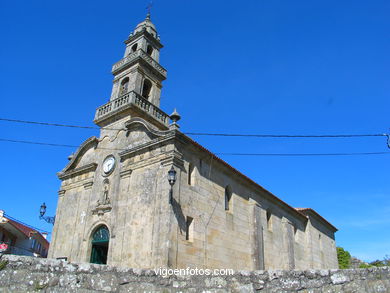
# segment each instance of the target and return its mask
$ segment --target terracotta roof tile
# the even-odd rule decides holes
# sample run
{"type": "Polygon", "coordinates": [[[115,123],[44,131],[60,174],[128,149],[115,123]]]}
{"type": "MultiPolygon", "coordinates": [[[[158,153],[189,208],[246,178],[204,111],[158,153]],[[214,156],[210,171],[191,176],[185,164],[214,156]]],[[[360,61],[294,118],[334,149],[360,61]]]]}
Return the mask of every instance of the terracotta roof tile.
{"type": "Polygon", "coordinates": [[[21,223],[8,218],[9,217],[3,216],[8,220],[8,224],[9,223],[21,232],[28,238],[29,238],[35,234],[38,235],[39,238],[41,238],[43,246],[47,249],[49,248],[49,243],[41,233],[21,223]]]}

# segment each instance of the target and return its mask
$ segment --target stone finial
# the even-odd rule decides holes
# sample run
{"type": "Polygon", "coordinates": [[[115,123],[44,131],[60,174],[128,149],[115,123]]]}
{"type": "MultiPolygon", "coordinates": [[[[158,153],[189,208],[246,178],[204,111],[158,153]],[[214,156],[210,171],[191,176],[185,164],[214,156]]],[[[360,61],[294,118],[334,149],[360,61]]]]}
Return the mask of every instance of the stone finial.
{"type": "Polygon", "coordinates": [[[181,119],[181,117],[179,113],[177,111],[175,107],[174,112],[170,115],[170,119],[174,122],[172,123],[175,123],[181,119]]]}
{"type": "Polygon", "coordinates": [[[175,108],[173,113],[170,116],[170,118],[172,122],[170,125],[170,129],[179,129],[180,127],[177,123],[181,118],[180,114],[176,111],[176,108],[175,108]]]}

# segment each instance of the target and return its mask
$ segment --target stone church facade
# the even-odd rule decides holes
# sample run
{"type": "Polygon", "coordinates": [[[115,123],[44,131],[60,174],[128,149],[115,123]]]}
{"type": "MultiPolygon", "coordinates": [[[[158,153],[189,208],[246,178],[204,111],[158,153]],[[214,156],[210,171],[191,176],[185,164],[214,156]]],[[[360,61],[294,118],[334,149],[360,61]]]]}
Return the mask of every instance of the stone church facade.
{"type": "Polygon", "coordinates": [[[69,159],[69,163],[58,175],[62,182],[59,194],[55,225],[48,257],[56,258],[65,257],[72,262],[90,262],[138,268],[156,268],[160,267],[183,268],[187,267],[245,269],[287,269],[338,268],[334,233],[338,230],[312,209],[297,209],[290,206],[222,160],[181,132],[177,121],[181,118],[176,112],[169,116],[159,108],[162,83],[166,78],[166,71],[159,63],[159,52],[162,46],[155,27],[148,16],[137,27],[125,42],[126,48],[123,59],[113,65],[112,71],[114,78],[110,101],[96,110],[94,122],[101,128],[100,136],[87,139],[69,159]],[[168,181],[168,172],[173,168],[176,172],[176,180],[172,187],[168,181]]]}

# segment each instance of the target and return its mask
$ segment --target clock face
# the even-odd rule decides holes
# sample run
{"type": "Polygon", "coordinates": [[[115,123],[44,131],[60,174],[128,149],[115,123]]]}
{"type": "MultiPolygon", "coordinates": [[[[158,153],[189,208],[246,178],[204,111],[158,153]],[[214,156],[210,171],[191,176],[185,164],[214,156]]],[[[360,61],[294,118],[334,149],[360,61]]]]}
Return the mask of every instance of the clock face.
{"type": "Polygon", "coordinates": [[[103,165],[103,172],[106,174],[108,174],[112,172],[115,166],[115,158],[111,155],[104,160],[103,165]]]}

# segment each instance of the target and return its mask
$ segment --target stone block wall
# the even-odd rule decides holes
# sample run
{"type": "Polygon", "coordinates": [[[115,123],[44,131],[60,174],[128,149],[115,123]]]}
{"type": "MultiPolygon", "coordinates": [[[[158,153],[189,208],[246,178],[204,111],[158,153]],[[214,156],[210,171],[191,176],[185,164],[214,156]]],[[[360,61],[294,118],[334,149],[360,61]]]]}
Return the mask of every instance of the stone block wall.
{"type": "Polygon", "coordinates": [[[390,267],[363,269],[342,270],[272,271],[237,271],[233,275],[225,276],[210,275],[206,276],[166,276],[156,275],[154,270],[133,269],[83,263],[76,264],[52,259],[41,259],[21,256],[7,255],[2,258],[0,268],[0,292],[135,292],[152,292],[157,293],[180,292],[213,292],[217,293],[232,292],[258,292],[271,293],[282,292],[287,293],[291,292],[314,293],[324,292],[331,293],[341,292],[368,293],[390,292],[390,267]]]}

